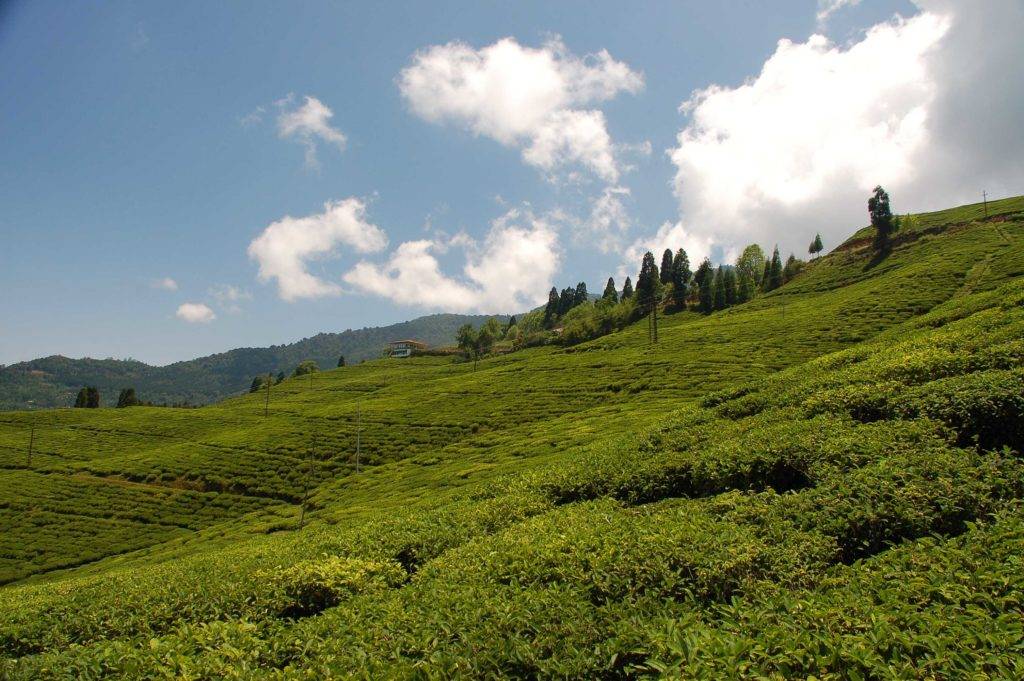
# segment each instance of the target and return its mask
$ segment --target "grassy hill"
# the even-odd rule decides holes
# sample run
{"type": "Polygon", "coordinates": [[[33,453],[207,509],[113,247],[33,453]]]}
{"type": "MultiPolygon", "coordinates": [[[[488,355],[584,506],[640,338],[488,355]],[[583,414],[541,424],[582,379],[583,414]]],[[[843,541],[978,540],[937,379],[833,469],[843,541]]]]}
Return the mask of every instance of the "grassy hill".
{"type": "Polygon", "coordinates": [[[374,362],[285,381],[266,396],[244,395],[201,409],[60,410],[0,413],[0,581],[0,676],[15,678],[120,677],[233,678],[669,677],[696,678],[1020,678],[1024,633],[1024,463],[1024,199],[1013,199],[982,217],[973,206],[920,216],[885,259],[874,257],[859,234],[781,289],[707,318],[688,311],[664,317],[659,344],[649,345],[644,322],[573,348],[536,347],[471,364],[440,357],[374,362]]]}
{"type": "Polygon", "coordinates": [[[114,406],[121,388],[134,387],[141,399],[157,404],[206,404],[246,391],[255,375],[283,371],[288,375],[302,360],[313,359],[323,368],[333,368],[342,354],[351,363],[378,358],[387,341],[414,337],[431,345],[452,344],[458,327],[468,323],[480,326],[488,317],[478,315],[435,314],[388,326],[321,334],[292,343],[264,348],[242,348],[159,367],[132,360],[50,357],[0,367],[0,410],[72,406],[81,386],[92,385],[99,389],[103,406],[114,406]]]}

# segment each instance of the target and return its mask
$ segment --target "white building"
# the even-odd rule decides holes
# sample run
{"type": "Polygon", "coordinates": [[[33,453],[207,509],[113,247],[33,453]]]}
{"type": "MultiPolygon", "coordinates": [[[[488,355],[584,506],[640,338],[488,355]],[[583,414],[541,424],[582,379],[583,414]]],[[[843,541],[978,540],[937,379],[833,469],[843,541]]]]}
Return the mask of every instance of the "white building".
{"type": "Polygon", "coordinates": [[[396,340],[388,343],[388,356],[392,358],[402,358],[411,356],[414,351],[426,349],[428,344],[414,340],[396,340]]]}

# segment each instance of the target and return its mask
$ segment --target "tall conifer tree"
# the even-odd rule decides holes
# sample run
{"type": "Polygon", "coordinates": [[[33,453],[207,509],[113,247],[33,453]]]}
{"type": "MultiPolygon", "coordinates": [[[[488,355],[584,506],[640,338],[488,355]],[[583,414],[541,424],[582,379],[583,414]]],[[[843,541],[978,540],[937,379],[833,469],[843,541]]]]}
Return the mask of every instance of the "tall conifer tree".
{"type": "Polygon", "coordinates": [[[663,284],[667,284],[671,282],[673,261],[674,263],[674,257],[671,249],[666,248],[663,254],[660,272],[660,282],[663,284]]]}
{"type": "Polygon", "coordinates": [[[613,278],[609,277],[601,299],[614,303],[618,303],[618,295],[613,278]]]}
{"type": "Polygon", "coordinates": [[[671,280],[673,287],[673,302],[678,309],[684,309],[689,292],[690,283],[692,276],[689,265],[689,259],[684,249],[680,248],[676,253],[673,259],[671,273],[671,280]]]}
{"type": "Polygon", "coordinates": [[[717,311],[725,309],[726,305],[726,294],[723,270],[721,264],[715,272],[712,282],[713,309],[717,311]]]}
{"type": "Polygon", "coordinates": [[[779,288],[783,283],[783,268],[777,244],[774,249],[772,259],[771,259],[768,279],[769,285],[766,290],[773,290],[779,288]]]}
{"type": "Polygon", "coordinates": [[[725,307],[730,307],[736,304],[738,294],[736,277],[734,268],[723,268],[723,284],[725,303],[725,307]]]}

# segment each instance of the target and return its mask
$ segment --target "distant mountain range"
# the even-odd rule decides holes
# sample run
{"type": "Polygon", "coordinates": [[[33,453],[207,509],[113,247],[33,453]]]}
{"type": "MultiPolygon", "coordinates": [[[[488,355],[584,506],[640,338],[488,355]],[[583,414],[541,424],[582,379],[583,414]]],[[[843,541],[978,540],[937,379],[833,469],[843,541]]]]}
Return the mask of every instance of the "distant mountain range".
{"type": "Polygon", "coordinates": [[[71,406],[80,388],[86,385],[96,386],[100,390],[102,406],[114,406],[121,388],[133,387],[140,399],[158,404],[173,403],[207,404],[247,390],[254,376],[268,372],[289,374],[299,362],[311,358],[323,369],[336,367],[340,355],[350,363],[378,357],[387,342],[400,339],[417,339],[434,346],[454,343],[457,329],[464,324],[480,325],[489,317],[481,315],[435,314],[388,326],[349,330],[339,333],[324,333],[289,344],[260,348],[242,348],[159,367],[133,360],[97,359],[72,359],[57,355],[15,364],[0,368],[0,410],[71,406]]]}

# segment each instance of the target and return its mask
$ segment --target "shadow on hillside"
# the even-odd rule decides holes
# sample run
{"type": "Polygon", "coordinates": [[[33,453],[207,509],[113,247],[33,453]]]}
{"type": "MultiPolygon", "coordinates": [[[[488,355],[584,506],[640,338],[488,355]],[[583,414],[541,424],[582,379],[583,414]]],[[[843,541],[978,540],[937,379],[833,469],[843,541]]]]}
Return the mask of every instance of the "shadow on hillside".
{"type": "Polygon", "coordinates": [[[886,260],[892,252],[892,247],[889,245],[876,251],[865,265],[862,271],[870,271],[886,260]]]}

